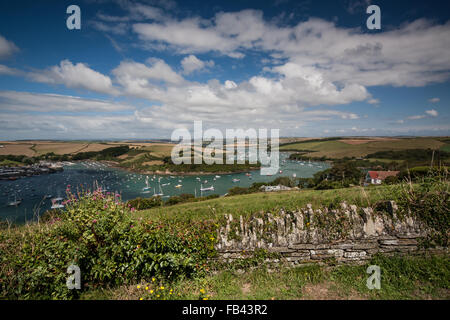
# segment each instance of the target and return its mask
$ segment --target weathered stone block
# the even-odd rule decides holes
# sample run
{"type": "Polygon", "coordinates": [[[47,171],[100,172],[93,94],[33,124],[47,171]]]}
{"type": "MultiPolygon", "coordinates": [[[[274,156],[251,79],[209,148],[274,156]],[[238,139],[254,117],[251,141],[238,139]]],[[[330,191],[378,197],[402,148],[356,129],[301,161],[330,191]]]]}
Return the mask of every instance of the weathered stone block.
{"type": "Polygon", "coordinates": [[[296,251],[287,247],[272,247],[268,249],[269,252],[284,253],[290,253],[296,251]]]}
{"type": "Polygon", "coordinates": [[[326,259],[336,257],[334,258],[342,257],[344,252],[342,249],[329,249],[327,250],[311,250],[311,259],[326,259]]]}
{"type": "Polygon", "coordinates": [[[301,244],[294,244],[289,246],[289,249],[300,250],[305,250],[318,249],[316,250],[323,249],[329,249],[331,248],[331,244],[316,244],[308,243],[305,243],[301,244]]]}
{"type": "Polygon", "coordinates": [[[351,258],[353,259],[366,257],[367,253],[364,251],[353,251],[351,252],[344,252],[344,257],[347,258],[351,258]]]}

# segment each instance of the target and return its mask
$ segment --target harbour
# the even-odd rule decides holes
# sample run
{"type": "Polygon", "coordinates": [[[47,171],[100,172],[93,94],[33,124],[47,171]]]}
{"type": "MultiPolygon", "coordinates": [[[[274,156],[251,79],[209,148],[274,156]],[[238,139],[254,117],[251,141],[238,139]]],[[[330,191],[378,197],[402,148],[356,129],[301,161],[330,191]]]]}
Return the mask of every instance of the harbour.
{"type": "Polygon", "coordinates": [[[75,193],[81,193],[87,190],[92,190],[95,184],[107,191],[118,193],[124,201],[140,197],[146,198],[154,196],[160,196],[165,200],[173,196],[189,193],[198,197],[216,194],[222,196],[227,194],[228,190],[234,187],[248,187],[257,182],[270,182],[281,176],[304,178],[311,177],[314,173],[330,168],[326,162],[305,162],[288,159],[289,153],[280,153],[280,167],[278,173],[272,176],[261,176],[259,170],[239,173],[201,175],[164,175],[136,173],[115,168],[101,162],[89,161],[84,161],[72,163],[68,162],[61,163],[64,168],[51,174],[25,176],[16,180],[0,180],[0,219],[19,224],[29,221],[34,221],[47,210],[58,207],[65,197],[68,188],[75,193]],[[20,202],[13,206],[14,202],[20,202]]]}

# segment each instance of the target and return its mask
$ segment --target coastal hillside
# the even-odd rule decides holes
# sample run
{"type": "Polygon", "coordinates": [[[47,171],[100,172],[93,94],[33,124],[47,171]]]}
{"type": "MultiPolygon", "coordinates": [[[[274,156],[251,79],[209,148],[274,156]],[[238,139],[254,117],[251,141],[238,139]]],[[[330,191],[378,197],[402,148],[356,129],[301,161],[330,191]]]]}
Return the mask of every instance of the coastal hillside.
{"type": "MultiPolygon", "coordinates": [[[[3,226],[0,238],[0,297],[7,299],[213,299],[286,299],[319,298],[354,299],[419,298],[448,299],[450,287],[448,282],[449,264],[447,251],[449,228],[449,184],[446,176],[431,176],[418,182],[366,188],[355,187],[332,190],[308,190],[238,195],[139,211],[128,203],[121,202],[119,195],[97,190],[83,194],[72,193],[69,187],[65,210],[43,216],[40,222],[16,227],[3,226]],[[236,228],[246,221],[271,216],[276,219],[280,212],[294,212],[306,207],[312,210],[328,208],[314,219],[302,221],[306,231],[310,228],[332,236],[346,237],[345,216],[331,214],[344,203],[370,209],[375,220],[394,221],[399,233],[405,232],[404,221],[414,220],[419,237],[414,246],[415,254],[404,255],[404,246],[389,252],[389,258],[381,252],[356,264],[340,263],[333,250],[321,258],[293,266],[283,259],[283,253],[264,249],[242,249],[234,254],[240,255],[230,263],[220,258],[219,237],[233,215],[236,228]],[[384,278],[381,291],[370,291],[364,286],[365,270],[370,263],[380,265],[385,272],[396,276],[384,278]],[[65,284],[67,266],[74,263],[82,269],[82,290],[68,290],[65,284]],[[395,202],[395,217],[385,204],[395,202]],[[320,288],[323,292],[318,295],[315,291],[320,288]]],[[[271,234],[270,222],[264,234],[271,234]]],[[[238,232],[233,241],[241,241],[238,232]]],[[[304,245],[315,245],[305,239],[304,245]]],[[[355,212],[360,220],[365,218],[355,212]]]]}

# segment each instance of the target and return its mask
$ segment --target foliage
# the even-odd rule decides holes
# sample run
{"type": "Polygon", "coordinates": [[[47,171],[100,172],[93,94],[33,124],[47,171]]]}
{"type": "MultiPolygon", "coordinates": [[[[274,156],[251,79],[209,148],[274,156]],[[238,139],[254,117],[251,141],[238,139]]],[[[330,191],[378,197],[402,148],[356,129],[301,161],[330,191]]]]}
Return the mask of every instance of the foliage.
{"type": "Polygon", "coordinates": [[[104,149],[100,151],[96,151],[80,152],[76,154],[71,157],[72,160],[83,160],[87,159],[104,160],[109,160],[119,156],[128,152],[129,150],[129,146],[118,146],[116,147],[112,147],[104,149]]]}
{"type": "Polygon", "coordinates": [[[150,220],[143,221],[133,217],[134,210],[120,201],[118,195],[105,194],[101,190],[77,196],[69,193],[65,211],[61,213],[59,221],[52,220],[48,223],[18,228],[0,234],[0,298],[17,299],[59,299],[76,298],[83,291],[98,287],[113,286],[134,282],[155,276],[164,278],[169,282],[181,277],[189,277],[203,272],[203,262],[215,253],[214,249],[216,230],[216,225],[208,221],[187,223],[177,220],[168,220],[163,223],[150,220]],[[72,264],[79,265],[81,272],[82,290],[70,290],[66,288],[67,267],[72,264]]]}
{"type": "Polygon", "coordinates": [[[135,199],[127,201],[128,206],[137,210],[142,210],[160,206],[162,205],[162,201],[161,197],[157,196],[155,197],[147,198],[143,198],[139,197],[135,199]]]}
{"type": "Polygon", "coordinates": [[[448,246],[450,231],[450,198],[449,185],[446,176],[441,176],[439,172],[430,171],[427,176],[423,178],[421,182],[414,187],[411,183],[404,183],[397,188],[396,202],[405,215],[410,214],[414,215],[422,221],[430,230],[424,245],[429,246],[448,246]]]}
{"type": "Polygon", "coordinates": [[[430,161],[433,159],[438,162],[441,160],[448,159],[450,158],[450,153],[443,151],[428,149],[408,149],[404,150],[392,150],[380,151],[367,155],[367,158],[386,159],[399,160],[397,159],[416,161],[430,161]]]}

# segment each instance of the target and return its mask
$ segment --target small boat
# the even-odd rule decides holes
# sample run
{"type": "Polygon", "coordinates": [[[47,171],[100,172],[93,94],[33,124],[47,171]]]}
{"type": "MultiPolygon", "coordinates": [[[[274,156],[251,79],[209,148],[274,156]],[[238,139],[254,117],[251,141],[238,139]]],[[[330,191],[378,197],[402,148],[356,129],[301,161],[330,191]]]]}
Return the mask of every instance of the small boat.
{"type": "Polygon", "coordinates": [[[17,206],[21,204],[22,200],[18,199],[17,199],[16,195],[14,201],[9,202],[8,205],[9,206],[17,206]]]}
{"type": "Polygon", "coordinates": [[[235,183],[240,181],[240,179],[234,179],[231,181],[235,183]]]}
{"type": "Polygon", "coordinates": [[[216,175],[215,178],[221,178],[221,176],[220,175],[216,175]]]}
{"type": "Polygon", "coordinates": [[[203,191],[214,191],[214,186],[208,187],[203,188],[202,185],[201,186],[200,190],[203,191]]]}
{"type": "Polygon", "coordinates": [[[181,188],[182,186],[183,185],[179,184],[174,187],[176,188],[181,188]]]}
{"type": "Polygon", "coordinates": [[[142,190],[144,191],[141,193],[148,193],[151,188],[149,185],[148,181],[148,177],[146,177],[146,188],[145,186],[142,190]]]}

